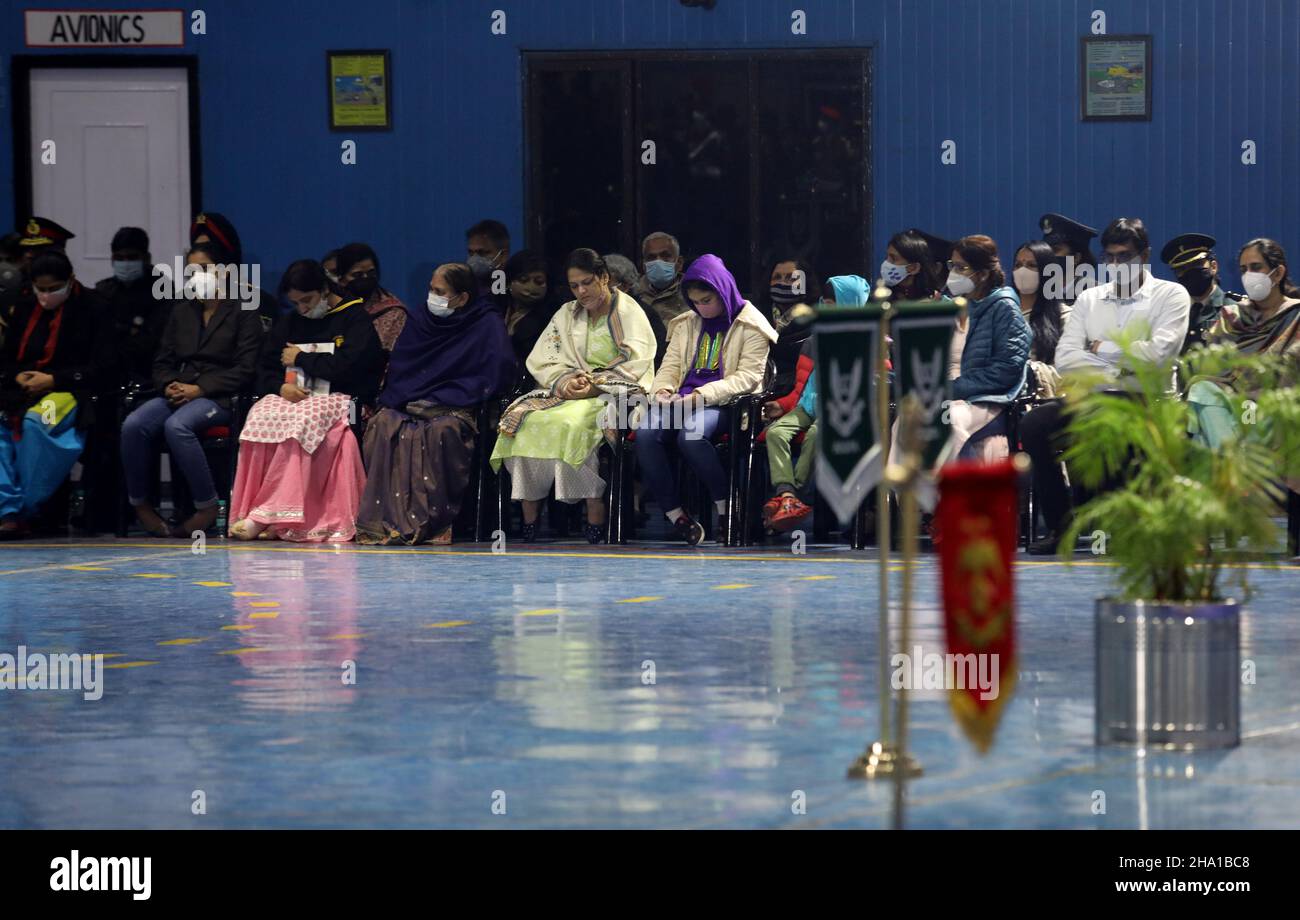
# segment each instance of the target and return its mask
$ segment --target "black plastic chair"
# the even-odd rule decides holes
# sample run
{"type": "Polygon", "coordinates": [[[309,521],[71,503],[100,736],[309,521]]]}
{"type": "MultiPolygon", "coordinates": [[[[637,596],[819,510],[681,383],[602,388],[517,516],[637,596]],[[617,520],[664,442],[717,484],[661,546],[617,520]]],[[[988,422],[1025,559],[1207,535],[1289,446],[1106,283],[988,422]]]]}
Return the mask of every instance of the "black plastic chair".
{"type": "MultiPolygon", "coordinates": [[[[201,445],[213,475],[219,501],[225,501],[228,507],[235,479],[238,456],[239,436],[248,412],[256,398],[248,394],[231,395],[231,424],[211,426],[199,435],[201,445]]],[[[181,517],[191,501],[184,477],[174,470],[171,482],[174,511],[181,517]]],[[[127,536],[133,515],[124,482],[120,500],[116,535],[121,539],[127,536]]],[[[121,417],[124,421],[134,408],[157,394],[150,392],[131,392],[121,398],[121,417]]],[[[169,452],[164,438],[160,446],[159,457],[169,452]]],[[[159,467],[155,465],[154,482],[158,483],[160,476],[159,467]]]]}

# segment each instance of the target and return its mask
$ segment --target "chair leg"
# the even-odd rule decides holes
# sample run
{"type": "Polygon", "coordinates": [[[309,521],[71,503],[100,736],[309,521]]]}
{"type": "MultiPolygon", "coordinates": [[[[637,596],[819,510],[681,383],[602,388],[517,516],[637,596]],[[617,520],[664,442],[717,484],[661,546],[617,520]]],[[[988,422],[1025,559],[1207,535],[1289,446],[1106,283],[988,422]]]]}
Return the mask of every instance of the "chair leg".
{"type": "Polygon", "coordinates": [[[750,423],[745,434],[745,449],[741,459],[743,463],[743,473],[740,511],[739,516],[740,541],[738,545],[748,547],[754,544],[750,523],[754,518],[755,494],[753,489],[756,445],[757,414],[750,410],[750,423]]]}
{"type": "Polygon", "coordinates": [[[610,446],[609,481],[606,516],[605,541],[608,546],[619,541],[622,503],[622,438],[617,438],[610,446]]]}
{"type": "Polygon", "coordinates": [[[506,467],[503,462],[496,476],[497,482],[496,509],[497,530],[504,534],[507,532],[510,519],[510,507],[509,490],[507,486],[507,479],[508,475],[506,467]]]}

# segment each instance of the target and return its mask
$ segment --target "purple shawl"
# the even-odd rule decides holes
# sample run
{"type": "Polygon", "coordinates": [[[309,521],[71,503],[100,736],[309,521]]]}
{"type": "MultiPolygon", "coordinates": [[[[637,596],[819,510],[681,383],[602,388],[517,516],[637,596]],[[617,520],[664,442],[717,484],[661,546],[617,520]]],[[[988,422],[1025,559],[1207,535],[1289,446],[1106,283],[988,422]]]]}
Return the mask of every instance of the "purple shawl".
{"type": "Polygon", "coordinates": [[[494,396],[511,392],[516,371],[515,354],[503,322],[490,297],[480,296],[448,317],[433,317],[424,302],[406,307],[407,319],[391,353],[386,384],[379,398],[380,405],[399,410],[417,400],[450,407],[473,407],[494,396]]]}
{"type": "Polygon", "coordinates": [[[695,306],[685,289],[689,281],[698,281],[707,284],[717,293],[725,308],[724,313],[714,318],[701,317],[702,329],[691,357],[691,366],[678,391],[681,395],[688,395],[703,385],[722,378],[725,374],[721,359],[721,346],[726,333],[743,308],[745,303],[733,276],[718,256],[707,254],[695,260],[682,276],[683,295],[694,311],[695,306]]]}

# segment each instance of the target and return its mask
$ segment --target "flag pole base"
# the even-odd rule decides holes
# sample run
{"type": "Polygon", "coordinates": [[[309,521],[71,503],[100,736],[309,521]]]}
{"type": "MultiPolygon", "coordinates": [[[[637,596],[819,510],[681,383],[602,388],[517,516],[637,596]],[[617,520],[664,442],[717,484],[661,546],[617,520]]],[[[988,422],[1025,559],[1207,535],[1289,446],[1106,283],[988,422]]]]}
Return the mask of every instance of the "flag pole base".
{"type": "Polygon", "coordinates": [[[923,767],[914,757],[905,753],[900,756],[895,746],[891,743],[878,741],[871,744],[847,770],[847,779],[873,779],[893,776],[898,772],[907,777],[917,777],[923,774],[923,767]]]}

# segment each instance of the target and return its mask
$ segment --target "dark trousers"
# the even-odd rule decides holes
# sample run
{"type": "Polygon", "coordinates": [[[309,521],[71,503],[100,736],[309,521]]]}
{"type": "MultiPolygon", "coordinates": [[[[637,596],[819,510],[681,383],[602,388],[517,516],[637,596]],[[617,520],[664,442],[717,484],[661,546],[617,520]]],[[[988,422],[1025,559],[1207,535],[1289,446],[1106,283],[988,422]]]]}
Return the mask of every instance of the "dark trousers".
{"type": "Polygon", "coordinates": [[[1021,445],[1032,461],[1032,478],[1035,499],[1050,532],[1060,534],[1070,509],[1070,495],[1061,466],[1059,455],[1068,445],[1066,430],[1070,420],[1062,400],[1057,399],[1045,403],[1031,410],[1020,421],[1019,432],[1021,445]]]}
{"type": "Polygon", "coordinates": [[[703,483],[714,501],[726,499],[728,491],[728,477],[711,438],[726,424],[726,411],[710,407],[696,413],[694,426],[689,429],[672,427],[668,422],[669,412],[654,405],[637,431],[635,442],[638,462],[645,484],[665,513],[681,505],[680,495],[669,453],[670,444],[680,453],[703,483]]]}
{"type": "MultiPolygon", "coordinates": [[[[1108,470],[1096,490],[1088,489],[1076,482],[1073,487],[1067,486],[1061,464],[1060,454],[1070,446],[1071,442],[1066,430],[1072,419],[1061,398],[1042,404],[1025,415],[1020,423],[1020,439],[1022,447],[1032,460],[1032,474],[1035,499],[1050,532],[1059,535],[1068,523],[1072,497],[1079,505],[1095,496],[1122,488],[1124,481],[1124,470],[1108,470]]],[[[1132,398],[1131,394],[1115,391],[1114,398],[1132,398]]],[[[1130,455],[1127,463],[1132,464],[1136,458],[1130,455]]]]}

